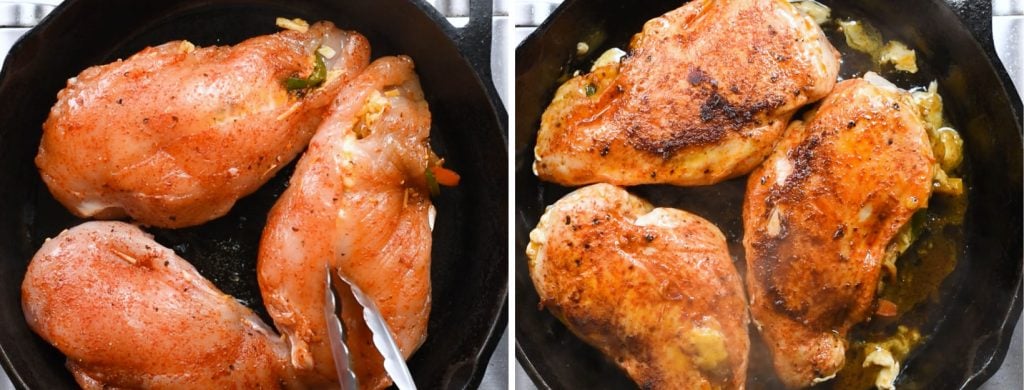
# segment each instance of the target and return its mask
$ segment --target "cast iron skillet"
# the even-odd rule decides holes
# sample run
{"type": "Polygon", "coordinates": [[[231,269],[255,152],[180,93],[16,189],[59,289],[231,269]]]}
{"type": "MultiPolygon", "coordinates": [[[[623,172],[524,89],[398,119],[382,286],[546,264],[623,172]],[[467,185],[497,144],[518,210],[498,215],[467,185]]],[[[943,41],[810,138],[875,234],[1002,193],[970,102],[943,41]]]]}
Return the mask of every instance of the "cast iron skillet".
{"type": "MultiPolygon", "coordinates": [[[[420,388],[476,388],[507,320],[507,222],[506,114],[490,81],[490,1],[474,1],[468,28],[456,30],[429,5],[421,1],[393,0],[295,0],[283,2],[269,0],[185,1],[68,0],[14,45],[0,75],[0,216],[0,360],[17,388],[55,389],[77,387],[64,366],[65,357],[28,329],[20,306],[20,285],[28,262],[43,240],[83,221],[73,217],[49,195],[33,163],[40,137],[41,126],[65,81],[87,67],[125,57],[149,45],[187,38],[198,45],[231,44],[252,36],[276,32],[275,16],[300,17],[310,21],[331,20],[343,29],[355,29],[370,39],[374,57],[403,53],[413,58],[433,115],[432,144],[462,176],[462,183],[434,200],[438,211],[432,256],[433,305],[426,342],[408,363],[420,388]]],[[[163,244],[174,249],[225,292],[246,303],[272,325],[262,305],[255,275],[256,250],[266,215],[292,173],[289,166],[256,193],[241,200],[227,216],[197,227],[177,230],[147,229],[163,244]]]]}
{"type": "MultiPolygon", "coordinates": [[[[995,53],[991,37],[991,4],[985,1],[904,0],[824,1],[833,8],[833,15],[856,16],[877,26],[888,39],[899,39],[918,51],[919,74],[894,79],[900,86],[923,85],[936,78],[946,103],[945,110],[964,138],[969,205],[964,229],[965,241],[956,270],[946,279],[936,304],[929,305],[926,325],[920,330],[928,339],[907,362],[897,383],[902,388],[976,388],[997,370],[1007,350],[1015,323],[1021,312],[1022,224],[1022,169],[1021,102],[995,53]]],[[[613,0],[566,0],[516,51],[516,348],[517,358],[540,388],[630,388],[636,386],[612,363],[577,338],[549,313],[538,309],[538,297],[527,271],[525,252],[529,233],[546,207],[572,189],[538,181],[532,173],[533,149],[540,118],[562,77],[576,69],[586,69],[596,56],[611,46],[624,47],[645,21],[682,5],[680,0],[647,0],[628,2],[613,0]],[[576,42],[586,41],[592,49],[585,58],[575,58],[576,42]]],[[[643,186],[629,189],[660,206],[677,207],[695,212],[715,223],[726,235],[739,269],[743,269],[741,209],[746,177],[711,186],[690,188],[643,186]]],[[[767,357],[753,345],[748,388],[777,388],[767,357]]],[[[852,64],[846,63],[842,75],[850,77],[852,64]]]]}

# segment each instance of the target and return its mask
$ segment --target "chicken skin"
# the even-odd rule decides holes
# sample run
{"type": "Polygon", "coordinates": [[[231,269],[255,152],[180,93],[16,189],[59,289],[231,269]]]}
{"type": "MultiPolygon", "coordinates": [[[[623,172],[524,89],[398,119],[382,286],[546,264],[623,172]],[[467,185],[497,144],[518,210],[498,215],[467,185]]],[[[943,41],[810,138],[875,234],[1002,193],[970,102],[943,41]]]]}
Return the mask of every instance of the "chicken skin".
{"type": "Polygon", "coordinates": [[[527,251],[530,274],[541,300],[540,304],[561,320],[574,333],[612,359],[643,389],[679,389],[744,388],[749,346],[747,309],[740,278],[732,263],[724,234],[710,222],[681,210],[666,208],[653,208],[650,204],[618,187],[606,184],[595,184],[572,192],[549,207],[532,233],[527,251]]]}
{"type": "Polygon", "coordinates": [[[32,259],[22,285],[22,303],[27,322],[33,330],[67,355],[67,366],[80,386],[86,389],[131,388],[175,389],[190,388],[277,388],[295,383],[287,358],[287,347],[254,313],[217,289],[189,264],[135,226],[120,222],[86,222],[47,241],[32,259]]]}
{"type": "Polygon", "coordinates": [[[830,379],[844,364],[848,329],[873,315],[883,261],[892,249],[890,244],[916,211],[926,208],[932,190],[935,162],[924,119],[908,93],[884,82],[855,79],[841,82],[819,107],[802,121],[793,121],[778,148],[749,178],[743,211],[748,288],[752,315],[773,355],[774,365],[780,379],[790,387],[804,387],[830,379]]]}
{"type": "Polygon", "coordinates": [[[791,115],[802,106],[821,99],[833,88],[839,69],[839,55],[812,19],[800,13],[785,0],[696,0],[646,23],[630,44],[630,54],[620,62],[611,58],[599,59],[590,73],[572,78],[560,87],[542,117],[535,150],[534,172],[543,180],[571,186],[602,182],[619,185],[662,183],[686,186],[712,184],[750,172],[768,155],[781,136],[791,115]]]}
{"type": "Polygon", "coordinates": [[[304,32],[290,30],[250,39],[231,47],[198,48],[186,41],[176,41],[145,49],[127,59],[87,69],[67,82],[44,125],[36,165],[54,197],[78,217],[113,218],[129,217],[145,225],[174,228],[197,225],[225,214],[239,198],[253,192],[304,149],[341,85],[363,69],[369,61],[369,44],[359,33],[340,31],[327,21],[308,26],[304,32]],[[325,81],[317,88],[291,93],[285,85],[289,77],[305,77],[315,71],[318,50],[332,54],[324,63],[325,81]]]}
{"type": "MultiPolygon", "coordinates": [[[[259,248],[258,278],[267,308],[276,325],[291,344],[291,360],[307,383],[328,385],[337,381],[323,316],[325,267],[326,262],[357,285],[375,301],[406,358],[425,341],[430,305],[430,266],[432,209],[425,176],[428,165],[435,158],[428,144],[431,117],[411,61],[408,57],[386,57],[375,61],[359,76],[342,89],[329,114],[299,162],[289,187],[271,211],[259,248]]],[[[385,388],[390,382],[359,308],[351,294],[342,295],[342,320],[349,332],[348,341],[360,387],[370,389],[385,388]]]]}

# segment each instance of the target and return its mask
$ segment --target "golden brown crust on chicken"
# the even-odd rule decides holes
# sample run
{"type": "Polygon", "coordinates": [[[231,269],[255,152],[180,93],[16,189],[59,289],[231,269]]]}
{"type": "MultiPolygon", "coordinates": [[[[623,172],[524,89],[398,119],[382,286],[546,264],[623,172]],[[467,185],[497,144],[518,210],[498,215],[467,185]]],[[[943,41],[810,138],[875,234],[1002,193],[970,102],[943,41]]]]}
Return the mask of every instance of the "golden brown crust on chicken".
{"type": "Polygon", "coordinates": [[[176,41],[145,49],[124,60],[89,68],[67,82],[43,127],[43,136],[35,162],[52,195],[78,217],[119,218],[127,216],[146,225],[175,228],[196,225],[226,214],[236,200],[254,191],[292,160],[308,143],[330,103],[344,82],[359,73],[369,63],[369,43],[359,33],[340,31],[327,21],[311,25],[306,32],[288,31],[248,39],[234,46],[197,48],[187,41],[176,41]],[[327,80],[318,88],[301,96],[286,89],[284,82],[288,77],[309,75],[314,67],[315,51],[323,45],[334,48],[336,55],[326,61],[327,80]]]}
{"type": "Polygon", "coordinates": [[[534,170],[541,179],[569,186],[599,182],[623,185],[662,183],[681,185],[711,184],[748,173],[770,153],[791,116],[799,107],[824,97],[834,86],[839,66],[839,55],[813,21],[782,0],[693,1],[647,23],[631,44],[631,55],[618,64],[599,66],[592,73],[573,78],[560,87],[543,116],[535,153],[534,170]]]}
{"type": "Polygon", "coordinates": [[[547,210],[534,230],[527,251],[531,276],[541,299],[541,303],[581,338],[615,361],[643,388],[655,389],[742,388],[745,382],[749,341],[747,333],[748,317],[741,282],[729,256],[725,237],[712,223],[680,210],[657,208],[617,187],[606,184],[597,184],[577,190],[561,199],[547,210]]]}
{"type": "Polygon", "coordinates": [[[774,153],[750,177],[744,205],[744,218],[747,279],[752,314],[773,353],[775,368],[780,378],[789,386],[804,387],[833,376],[843,365],[847,333],[850,327],[867,319],[873,310],[883,258],[891,240],[916,211],[926,207],[931,192],[934,161],[924,121],[907,92],[888,86],[879,86],[859,78],[839,83],[835,89],[805,121],[794,121],[774,153]]]}

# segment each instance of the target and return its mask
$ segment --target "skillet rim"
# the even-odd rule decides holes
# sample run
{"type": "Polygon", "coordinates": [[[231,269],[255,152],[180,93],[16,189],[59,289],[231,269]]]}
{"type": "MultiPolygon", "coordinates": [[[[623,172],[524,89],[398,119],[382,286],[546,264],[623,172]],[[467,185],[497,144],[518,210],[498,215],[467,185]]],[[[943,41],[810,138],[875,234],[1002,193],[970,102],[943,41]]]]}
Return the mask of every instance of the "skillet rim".
{"type": "MultiPolygon", "coordinates": [[[[468,68],[472,70],[469,75],[483,94],[488,98],[484,102],[476,101],[492,126],[487,126],[487,132],[502,142],[494,142],[500,145],[506,165],[509,151],[508,124],[508,113],[491,78],[491,40],[492,4],[485,0],[470,0],[470,22],[462,28],[456,28],[434,7],[423,0],[407,0],[443,34],[456,50],[457,58],[452,60],[460,61],[468,68]]],[[[471,375],[463,384],[467,386],[479,386],[489,365],[489,361],[500,341],[504,330],[508,324],[509,301],[508,296],[508,279],[506,274],[505,283],[497,288],[495,314],[486,322],[488,326],[482,327],[483,341],[472,356],[473,365],[471,375]]],[[[64,0],[53,9],[36,25],[20,36],[10,48],[0,68],[0,89],[16,71],[11,65],[16,53],[23,51],[28,42],[35,40],[54,24],[60,22],[65,12],[73,6],[85,0],[64,0]]],[[[15,368],[8,348],[0,343],[0,366],[17,389],[29,389],[33,388],[15,368]]],[[[500,251],[493,254],[497,258],[505,257],[506,267],[498,267],[507,270],[508,260],[506,252],[500,251]]],[[[500,170],[503,176],[495,180],[508,184],[507,170],[500,170]]],[[[498,198],[498,202],[508,207],[508,198],[498,198]]],[[[507,222],[498,228],[508,235],[507,222]]],[[[507,218],[507,213],[496,213],[507,218]]],[[[185,5],[182,9],[191,8],[185,5]]]]}
{"type": "MultiPolygon", "coordinates": [[[[992,4],[988,1],[981,1],[983,10],[969,8],[975,4],[967,4],[962,8],[952,7],[949,2],[954,0],[936,0],[955,16],[974,44],[986,55],[983,59],[994,74],[1009,101],[1008,109],[1016,120],[1016,133],[1024,138],[1024,130],[1021,125],[1024,120],[1024,103],[996,51],[992,39],[992,4]],[[981,33],[987,33],[987,36],[977,37],[978,31],[964,20],[972,18],[987,17],[987,24],[980,27],[981,33]]],[[[976,367],[971,375],[966,377],[959,388],[977,388],[994,375],[1004,361],[1010,345],[1014,328],[1024,309],[1022,302],[1024,295],[1024,271],[1018,273],[1015,290],[1009,298],[1009,306],[1005,316],[999,319],[999,341],[992,354],[981,367],[976,367]]],[[[517,81],[520,73],[518,67],[520,53],[525,53],[528,46],[539,44],[558,19],[562,18],[580,0],[565,0],[533,31],[520,41],[516,48],[517,66],[516,73],[517,81]]],[[[515,344],[516,360],[537,388],[552,389],[528,355],[517,337],[515,344]]],[[[515,174],[526,167],[518,164],[519,150],[520,144],[512,145],[516,152],[515,174]]],[[[514,241],[515,258],[511,260],[517,262],[522,254],[516,239],[514,241]]],[[[532,229],[528,227],[521,227],[517,217],[514,236],[518,237],[520,229],[532,229]]],[[[516,204],[516,212],[520,211],[520,205],[516,204]]],[[[521,146],[530,146],[530,140],[521,146]]],[[[516,302],[516,306],[522,305],[522,302],[516,302]]],[[[1019,146],[1024,150],[1024,142],[1019,146]]],[[[1024,263],[1024,255],[1019,261],[1024,263]]],[[[684,0],[685,4],[693,0],[684,0]]],[[[532,284],[526,287],[533,289],[532,284]]]]}

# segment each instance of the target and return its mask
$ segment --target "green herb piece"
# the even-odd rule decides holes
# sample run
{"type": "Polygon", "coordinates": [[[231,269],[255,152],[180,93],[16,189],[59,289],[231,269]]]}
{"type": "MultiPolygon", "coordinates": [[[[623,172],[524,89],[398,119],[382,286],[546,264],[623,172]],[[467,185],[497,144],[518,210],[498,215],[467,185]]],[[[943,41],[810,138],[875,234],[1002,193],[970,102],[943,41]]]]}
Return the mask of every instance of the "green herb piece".
{"type": "Polygon", "coordinates": [[[427,185],[432,196],[440,196],[440,189],[437,181],[431,169],[428,167],[425,172],[426,179],[427,185]]]}
{"type": "Polygon", "coordinates": [[[313,70],[310,75],[306,78],[290,77],[285,80],[285,86],[288,91],[294,91],[318,87],[325,81],[327,72],[324,57],[320,54],[316,52],[315,59],[315,64],[313,70]]]}
{"type": "Polygon", "coordinates": [[[597,92],[597,88],[596,85],[592,84],[588,84],[586,87],[585,92],[588,97],[593,95],[597,92]]]}

